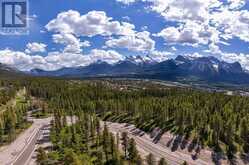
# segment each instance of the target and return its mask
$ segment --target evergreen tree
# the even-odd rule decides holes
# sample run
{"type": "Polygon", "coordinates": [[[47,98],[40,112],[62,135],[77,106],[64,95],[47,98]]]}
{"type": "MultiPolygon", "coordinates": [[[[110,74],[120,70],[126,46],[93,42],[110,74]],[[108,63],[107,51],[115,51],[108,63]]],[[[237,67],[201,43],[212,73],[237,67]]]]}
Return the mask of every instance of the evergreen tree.
{"type": "Polygon", "coordinates": [[[244,117],[241,121],[240,126],[240,130],[239,128],[240,134],[240,136],[243,141],[243,148],[245,152],[249,152],[249,129],[248,120],[245,118],[244,117]]]}
{"type": "Polygon", "coordinates": [[[0,145],[3,141],[4,136],[3,138],[4,135],[4,128],[2,119],[0,117],[0,145]]]}
{"type": "Polygon", "coordinates": [[[48,157],[46,153],[42,147],[39,147],[37,151],[37,163],[41,165],[46,165],[48,160],[48,157]]]}
{"type": "Polygon", "coordinates": [[[127,160],[128,156],[128,150],[127,152],[128,148],[128,133],[126,132],[122,132],[122,137],[121,137],[123,149],[125,154],[125,157],[127,160]]]}
{"type": "Polygon", "coordinates": [[[154,156],[150,153],[146,158],[146,161],[148,165],[155,165],[155,160],[154,156]]]}
{"type": "Polygon", "coordinates": [[[188,164],[185,160],[182,165],[188,165],[188,164]]]}
{"type": "Polygon", "coordinates": [[[78,154],[76,154],[72,151],[74,150],[68,149],[65,150],[64,163],[66,165],[82,165],[81,161],[77,155],[78,154]]]}
{"type": "Polygon", "coordinates": [[[137,159],[135,163],[137,164],[135,165],[143,165],[143,161],[140,155],[138,155],[137,159]]]}
{"type": "MultiPolygon", "coordinates": [[[[249,98],[240,96],[230,96],[215,92],[211,92],[199,91],[191,89],[164,87],[148,83],[106,80],[104,81],[84,81],[80,82],[61,80],[41,79],[26,79],[21,86],[26,86],[27,92],[30,97],[39,98],[48,104],[54,116],[53,130],[51,132],[51,139],[53,139],[54,149],[58,151],[64,151],[65,147],[71,148],[79,156],[81,152],[87,155],[91,155],[92,150],[103,152],[103,164],[107,159],[104,158],[110,156],[114,149],[118,150],[118,138],[114,148],[113,145],[113,140],[107,130],[102,131],[98,118],[115,122],[128,123],[132,123],[144,131],[149,132],[156,127],[170,131],[187,138],[193,135],[195,139],[197,146],[215,148],[218,152],[223,152],[232,157],[237,151],[237,147],[244,150],[239,150],[242,154],[249,151],[249,125],[248,120],[249,98]],[[80,119],[74,126],[66,126],[65,115],[76,116],[80,119]],[[130,88],[120,90],[121,85],[130,88]]],[[[12,110],[10,107],[3,113],[0,112],[0,116],[4,132],[0,133],[6,142],[6,136],[10,139],[14,138],[20,123],[26,123],[22,116],[25,116],[25,108],[21,108],[12,110]]],[[[18,85],[11,85],[14,89],[14,93],[2,92],[5,94],[0,93],[0,103],[4,104],[15,95],[16,88],[23,88],[18,85]]],[[[121,143],[125,153],[125,158],[129,159],[128,144],[128,137],[121,136],[121,143]]],[[[9,82],[1,82],[5,86],[9,82]]]]}
{"type": "Polygon", "coordinates": [[[106,123],[104,124],[103,139],[103,147],[105,155],[106,161],[110,160],[109,159],[108,155],[109,153],[110,141],[108,129],[106,123]]]}
{"type": "Polygon", "coordinates": [[[129,139],[127,151],[128,153],[128,157],[131,162],[136,162],[138,158],[138,152],[136,148],[136,144],[134,139],[132,138],[133,139],[129,139]]]}
{"type": "Polygon", "coordinates": [[[161,158],[158,164],[159,165],[167,165],[167,163],[165,159],[163,158],[161,158]]]}
{"type": "Polygon", "coordinates": [[[117,146],[115,146],[119,149],[120,142],[119,141],[120,139],[118,131],[116,134],[116,142],[117,146]]]}

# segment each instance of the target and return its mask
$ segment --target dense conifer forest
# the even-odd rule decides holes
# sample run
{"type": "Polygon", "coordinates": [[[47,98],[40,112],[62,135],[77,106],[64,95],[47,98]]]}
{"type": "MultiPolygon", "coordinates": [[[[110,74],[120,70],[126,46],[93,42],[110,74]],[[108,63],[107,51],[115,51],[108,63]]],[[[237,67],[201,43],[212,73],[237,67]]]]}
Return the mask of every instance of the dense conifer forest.
{"type": "Polygon", "coordinates": [[[6,80],[2,81],[4,80],[0,81],[0,146],[12,142],[17,136],[20,133],[30,125],[26,118],[26,113],[29,109],[29,104],[25,89],[17,82],[10,82],[6,80]]]}
{"type": "MultiPolygon", "coordinates": [[[[107,128],[101,129],[101,120],[134,124],[137,127],[147,132],[151,132],[154,128],[159,127],[164,132],[168,131],[187,140],[192,141],[201,148],[208,147],[213,149],[214,151],[224,153],[231,160],[236,153],[244,154],[249,152],[249,98],[240,96],[229,96],[221,93],[198,91],[188,88],[164,87],[157,87],[150,85],[139,84],[135,87],[129,86],[124,86],[122,82],[114,84],[107,81],[78,81],[43,79],[27,79],[20,82],[20,86],[25,87],[27,91],[27,95],[38,98],[48,103],[48,112],[53,113],[54,119],[52,123],[51,140],[53,144],[53,150],[48,154],[44,152],[42,148],[39,151],[38,159],[41,164],[56,164],[74,162],[73,164],[124,164],[129,163],[134,164],[138,164],[142,163],[141,158],[137,152],[136,145],[133,139],[128,139],[126,134],[119,135],[115,135],[109,132],[107,128]],[[69,124],[66,121],[66,116],[76,117],[78,122],[69,124]],[[117,136],[121,137],[121,141],[117,140],[117,136]]],[[[9,121],[8,116],[19,116],[18,113],[13,114],[13,110],[9,110],[5,116],[9,121]]],[[[153,155],[148,155],[145,161],[153,163],[153,155]]],[[[166,164],[166,161],[162,159],[159,163],[166,164]]],[[[6,124],[1,124],[1,127],[6,127],[6,124]]],[[[8,127],[15,127],[16,123],[8,127]]]]}
{"type": "Polygon", "coordinates": [[[228,157],[232,158],[234,153],[247,153],[249,149],[249,98],[240,96],[230,96],[220,93],[212,93],[197,91],[190,89],[168,88],[156,88],[152,86],[138,89],[125,89],[110,85],[108,82],[87,82],[67,81],[59,80],[55,81],[47,80],[41,80],[28,82],[27,87],[30,95],[43,98],[50,101],[51,109],[55,110],[63,114],[65,113],[71,115],[81,116],[83,112],[89,114],[97,115],[103,119],[118,122],[125,122],[134,124],[139,128],[148,132],[152,131],[154,127],[159,127],[164,131],[170,131],[175,134],[183,136],[185,139],[192,140],[201,147],[208,147],[212,148],[216,151],[225,153],[228,157]]]}

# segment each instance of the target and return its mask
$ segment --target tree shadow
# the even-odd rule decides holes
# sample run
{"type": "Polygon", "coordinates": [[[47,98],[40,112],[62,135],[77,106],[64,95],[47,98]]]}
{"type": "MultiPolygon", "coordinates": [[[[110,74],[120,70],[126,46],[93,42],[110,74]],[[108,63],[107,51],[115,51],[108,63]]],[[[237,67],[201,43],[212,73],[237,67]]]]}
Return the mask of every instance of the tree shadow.
{"type": "Polygon", "coordinates": [[[193,160],[197,160],[199,155],[197,154],[199,153],[194,153],[196,154],[191,154],[191,156],[193,160]]]}
{"type": "Polygon", "coordinates": [[[138,129],[134,129],[131,131],[132,135],[136,136],[140,136],[140,137],[144,135],[145,134],[142,130],[138,129]]]}
{"type": "Polygon", "coordinates": [[[229,159],[229,161],[230,165],[237,165],[238,163],[236,157],[232,158],[234,159],[229,159]]]}
{"type": "Polygon", "coordinates": [[[200,147],[202,146],[197,144],[197,146],[193,155],[192,153],[191,156],[193,160],[197,160],[198,159],[202,148],[200,147]]]}
{"type": "Polygon", "coordinates": [[[172,152],[176,151],[181,143],[183,138],[184,137],[179,135],[177,136],[176,137],[173,142],[171,149],[172,152]]]}
{"type": "Polygon", "coordinates": [[[193,139],[189,145],[188,146],[188,152],[192,152],[196,147],[197,143],[197,139],[193,139]]]}
{"type": "Polygon", "coordinates": [[[237,165],[237,159],[235,155],[235,153],[230,153],[228,156],[228,160],[230,164],[231,165],[237,165]]]}
{"type": "Polygon", "coordinates": [[[164,133],[161,129],[154,137],[153,142],[154,144],[155,142],[155,144],[159,142],[161,138],[164,133]]]}
{"type": "Polygon", "coordinates": [[[212,152],[212,156],[211,154],[212,158],[212,160],[215,164],[216,165],[222,165],[221,162],[221,160],[225,160],[226,159],[223,153],[220,153],[212,152]]]}
{"type": "Polygon", "coordinates": [[[169,140],[166,145],[168,147],[170,147],[174,139],[175,138],[173,138],[169,140]]]}
{"type": "Polygon", "coordinates": [[[183,151],[187,146],[188,144],[188,140],[184,139],[183,139],[181,143],[180,147],[183,151]]]}
{"type": "Polygon", "coordinates": [[[240,157],[243,162],[243,163],[248,164],[249,164],[249,153],[245,153],[247,154],[241,154],[240,157]]]}

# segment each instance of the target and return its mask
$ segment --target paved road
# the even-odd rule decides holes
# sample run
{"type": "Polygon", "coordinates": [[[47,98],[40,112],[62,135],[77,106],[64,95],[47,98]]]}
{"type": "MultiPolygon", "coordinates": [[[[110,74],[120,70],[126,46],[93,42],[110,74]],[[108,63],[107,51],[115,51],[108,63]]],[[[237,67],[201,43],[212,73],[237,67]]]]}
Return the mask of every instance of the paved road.
{"type": "Polygon", "coordinates": [[[210,165],[214,163],[210,162],[207,162],[200,159],[194,160],[192,159],[191,155],[186,154],[177,151],[173,152],[168,148],[160,144],[156,144],[151,140],[147,134],[146,134],[142,136],[136,135],[136,129],[132,126],[125,126],[125,124],[113,123],[107,122],[107,125],[110,131],[114,133],[118,133],[117,132],[121,135],[122,132],[127,132],[129,137],[134,139],[136,141],[137,147],[141,155],[144,157],[151,153],[158,159],[163,158],[165,158],[170,165],[177,165],[181,164],[185,161],[192,165],[210,165]]]}
{"type": "Polygon", "coordinates": [[[50,141],[50,137],[49,139],[51,126],[52,125],[48,124],[46,125],[41,129],[38,137],[36,141],[38,142],[34,145],[33,151],[29,152],[28,157],[27,155],[28,159],[25,164],[26,165],[37,165],[36,160],[37,154],[38,153],[34,151],[40,147],[43,147],[45,149],[51,148],[52,147],[52,143],[50,141]]]}
{"type": "Polygon", "coordinates": [[[42,128],[48,124],[49,124],[52,118],[40,119],[34,119],[30,118],[28,119],[33,121],[33,122],[32,126],[21,134],[16,140],[9,145],[2,148],[0,148],[0,165],[25,165],[28,159],[29,159],[35,148],[36,143],[39,138],[42,128]]]}
{"type": "MultiPolygon", "coordinates": [[[[41,119],[35,119],[31,117],[31,111],[27,113],[28,119],[28,121],[32,121],[33,123],[31,127],[25,131],[13,142],[9,145],[2,148],[0,148],[0,165],[32,165],[36,164],[36,154],[35,150],[40,146],[45,148],[47,147],[51,147],[51,142],[49,141],[50,123],[52,119],[52,117],[41,119]]],[[[67,122],[69,126],[77,121],[77,117],[67,117],[67,122]]]]}
{"type": "Polygon", "coordinates": [[[18,157],[13,164],[14,165],[26,165],[27,162],[35,149],[36,144],[41,134],[42,127],[34,136],[26,147],[23,151],[18,157]]]}

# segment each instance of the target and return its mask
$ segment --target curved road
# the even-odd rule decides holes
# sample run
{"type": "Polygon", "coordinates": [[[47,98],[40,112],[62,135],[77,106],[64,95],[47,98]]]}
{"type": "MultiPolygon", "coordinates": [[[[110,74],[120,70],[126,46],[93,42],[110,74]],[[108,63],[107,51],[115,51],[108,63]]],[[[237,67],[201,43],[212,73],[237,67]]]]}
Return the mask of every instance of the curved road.
{"type": "Polygon", "coordinates": [[[185,161],[192,165],[210,165],[214,163],[212,162],[207,162],[203,160],[199,159],[195,160],[192,159],[191,155],[185,154],[177,151],[173,152],[168,148],[160,144],[156,144],[152,142],[149,137],[145,137],[148,135],[141,136],[137,135],[134,134],[136,130],[134,127],[130,126],[126,127],[125,124],[114,123],[106,122],[108,127],[110,131],[114,133],[118,133],[121,135],[122,132],[127,132],[129,137],[134,139],[136,141],[137,147],[140,152],[140,154],[144,157],[150,153],[152,153],[157,159],[164,158],[165,158],[170,165],[177,165],[181,164],[185,161]]]}

